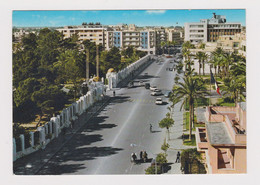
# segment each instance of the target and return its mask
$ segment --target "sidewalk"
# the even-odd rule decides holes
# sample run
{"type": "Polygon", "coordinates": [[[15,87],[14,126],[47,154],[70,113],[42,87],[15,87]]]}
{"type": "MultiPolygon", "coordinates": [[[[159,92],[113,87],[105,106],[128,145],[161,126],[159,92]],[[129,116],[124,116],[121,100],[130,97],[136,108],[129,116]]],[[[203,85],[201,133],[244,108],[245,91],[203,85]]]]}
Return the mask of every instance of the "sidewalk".
{"type": "MultiPolygon", "coordinates": [[[[175,120],[174,124],[170,129],[170,139],[167,141],[170,146],[167,152],[168,157],[168,161],[170,164],[170,170],[165,174],[182,174],[181,169],[180,171],[181,163],[175,163],[177,152],[182,150],[184,149],[193,148],[196,146],[187,146],[183,145],[182,135],[183,133],[183,113],[184,112],[180,111],[181,102],[180,102],[174,106],[173,116],[174,122],[175,120]]],[[[168,138],[167,133],[166,134],[166,138],[168,138]]]]}
{"type": "Polygon", "coordinates": [[[33,175],[37,174],[52,157],[71,139],[88,121],[90,119],[102,109],[109,101],[112,95],[112,91],[107,91],[105,98],[101,101],[96,103],[91,109],[86,112],[85,112],[76,120],[74,125],[73,128],[67,130],[65,134],[60,134],[58,138],[56,138],[49,143],[46,147],[45,149],[42,149],[35,152],[31,154],[16,160],[13,164],[13,173],[17,175],[33,175]]]}

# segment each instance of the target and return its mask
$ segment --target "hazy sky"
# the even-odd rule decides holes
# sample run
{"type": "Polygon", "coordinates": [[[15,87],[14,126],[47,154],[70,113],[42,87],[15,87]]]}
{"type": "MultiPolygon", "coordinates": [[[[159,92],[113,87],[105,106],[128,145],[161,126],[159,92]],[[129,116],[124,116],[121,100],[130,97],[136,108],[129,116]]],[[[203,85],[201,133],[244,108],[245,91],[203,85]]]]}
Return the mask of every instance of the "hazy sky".
{"type": "Polygon", "coordinates": [[[204,10],[108,10],[86,11],[75,10],[73,11],[13,11],[13,26],[20,27],[34,27],[41,26],[39,27],[49,26],[47,27],[54,26],[80,25],[84,22],[99,22],[105,25],[113,25],[121,23],[131,24],[135,24],[138,26],[174,26],[178,25],[183,26],[185,22],[198,22],[202,19],[208,19],[212,17],[212,13],[214,12],[218,15],[225,15],[228,22],[240,22],[244,27],[246,23],[245,10],[243,9],[219,9],[217,10],[213,9],[207,10],[208,9],[204,10]]]}

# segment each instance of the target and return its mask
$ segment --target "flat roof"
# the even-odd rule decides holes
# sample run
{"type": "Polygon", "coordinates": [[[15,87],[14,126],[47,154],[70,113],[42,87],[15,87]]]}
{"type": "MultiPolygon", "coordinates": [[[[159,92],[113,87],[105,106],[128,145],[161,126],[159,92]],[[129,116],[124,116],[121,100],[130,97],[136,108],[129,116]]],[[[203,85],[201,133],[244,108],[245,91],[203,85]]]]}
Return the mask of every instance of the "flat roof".
{"type": "Polygon", "coordinates": [[[210,144],[214,145],[215,144],[219,145],[220,144],[235,144],[232,140],[230,135],[229,134],[225,124],[222,122],[210,122],[212,123],[207,123],[206,126],[208,134],[208,139],[210,143],[210,144]]]}

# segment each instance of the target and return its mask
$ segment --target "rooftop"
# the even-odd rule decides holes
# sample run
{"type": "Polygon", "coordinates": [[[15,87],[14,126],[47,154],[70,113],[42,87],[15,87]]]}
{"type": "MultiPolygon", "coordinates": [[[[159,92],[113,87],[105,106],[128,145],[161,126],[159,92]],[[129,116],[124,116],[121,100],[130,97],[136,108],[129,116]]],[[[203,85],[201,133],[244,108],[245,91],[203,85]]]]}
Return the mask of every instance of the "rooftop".
{"type": "Polygon", "coordinates": [[[223,144],[235,144],[232,140],[224,123],[222,122],[210,122],[212,123],[207,123],[206,126],[208,133],[208,139],[210,143],[211,144],[213,145],[218,144],[216,145],[223,144]]]}

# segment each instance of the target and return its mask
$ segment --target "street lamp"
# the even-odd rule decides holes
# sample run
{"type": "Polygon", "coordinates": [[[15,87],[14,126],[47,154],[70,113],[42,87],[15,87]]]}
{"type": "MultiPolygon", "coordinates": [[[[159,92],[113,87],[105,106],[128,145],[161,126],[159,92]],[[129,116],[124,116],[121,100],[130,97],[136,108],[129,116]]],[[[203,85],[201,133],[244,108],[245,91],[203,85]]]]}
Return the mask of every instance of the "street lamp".
{"type": "Polygon", "coordinates": [[[130,146],[133,147],[142,147],[149,151],[153,156],[154,154],[155,162],[155,174],[157,174],[157,168],[156,155],[150,151],[147,147],[141,145],[137,145],[133,143],[131,143],[130,146]]]}

